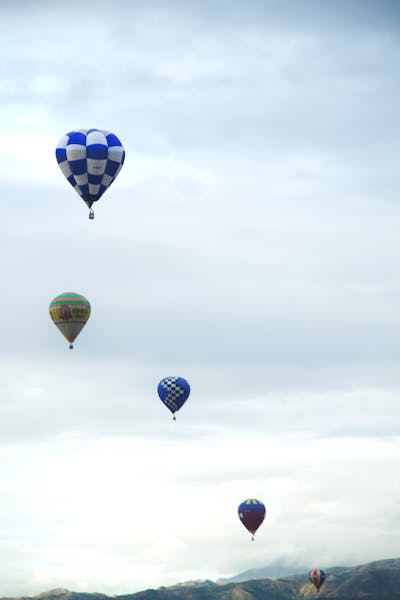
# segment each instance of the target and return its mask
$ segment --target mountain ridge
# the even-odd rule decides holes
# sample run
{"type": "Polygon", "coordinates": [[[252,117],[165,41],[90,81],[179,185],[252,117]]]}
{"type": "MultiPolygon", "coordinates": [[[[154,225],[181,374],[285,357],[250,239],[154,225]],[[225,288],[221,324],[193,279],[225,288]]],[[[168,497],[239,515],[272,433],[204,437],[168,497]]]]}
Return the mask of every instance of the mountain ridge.
{"type": "MultiPolygon", "coordinates": [[[[220,583],[201,579],[176,584],[172,586],[119,595],[109,595],[100,593],[74,592],[62,587],[56,588],[33,596],[3,597],[0,600],[164,600],[304,600],[317,594],[316,590],[308,580],[308,571],[274,579],[265,578],[244,580],[239,582],[220,583]]],[[[331,598],[338,600],[400,600],[400,558],[389,558],[351,567],[333,567],[325,569],[328,576],[318,595],[320,600],[331,598]]]]}

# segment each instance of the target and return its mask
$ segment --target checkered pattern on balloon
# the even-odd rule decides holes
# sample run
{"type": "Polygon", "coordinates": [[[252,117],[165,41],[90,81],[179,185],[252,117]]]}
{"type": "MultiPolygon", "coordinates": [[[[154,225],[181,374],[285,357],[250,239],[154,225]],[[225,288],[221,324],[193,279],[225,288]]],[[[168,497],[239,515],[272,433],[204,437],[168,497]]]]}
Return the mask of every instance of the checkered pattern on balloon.
{"type": "Polygon", "coordinates": [[[175,413],[183,406],[190,394],[190,387],[188,382],[183,377],[174,377],[170,376],[161,380],[158,386],[158,393],[161,400],[164,404],[172,413],[175,421],[175,413]]]}
{"type": "Polygon", "coordinates": [[[82,129],[70,132],[63,136],[56,147],[56,158],[61,171],[71,185],[91,210],[90,215],[94,214],[91,208],[93,203],[97,201],[111,185],[121,170],[125,159],[125,151],[120,141],[116,135],[105,130],[91,129],[82,129]]]}

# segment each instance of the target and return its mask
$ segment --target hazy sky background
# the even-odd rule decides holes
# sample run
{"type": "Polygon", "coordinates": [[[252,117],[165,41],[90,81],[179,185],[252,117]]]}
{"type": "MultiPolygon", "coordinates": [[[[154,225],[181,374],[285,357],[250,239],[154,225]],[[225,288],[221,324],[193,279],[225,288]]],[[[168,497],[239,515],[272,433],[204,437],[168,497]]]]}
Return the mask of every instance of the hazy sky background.
{"type": "Polygon", "coordinates": [[[393,1],[253,0],[68,1],[0,1],[0,122],[2,325],[0,388],[0,596],[35,594],[55,587],[119,594],[195,578],[217,579],[276,562],[305,568],[347,565],[400,555],[400,310],[399,100],[400,7],[393,1]],[[95,127],[115,132],[126,148],[126,162],[117,180],[95,206],[96,220],[88,221],[86,207],[60,172],[53,152],[58,141],[69,130],[95,127]],[[48,303],[65,290],[81,293],[91,301],[92,315],[72,351],[48,316],[48,303]],[[180,375],[189,380],[193,392],[174,423],[155,392],[160,378],[180,375]],[[268,515],[253,544],[237,516],[238,503],[253,496],[265,502],[268,515]]]}

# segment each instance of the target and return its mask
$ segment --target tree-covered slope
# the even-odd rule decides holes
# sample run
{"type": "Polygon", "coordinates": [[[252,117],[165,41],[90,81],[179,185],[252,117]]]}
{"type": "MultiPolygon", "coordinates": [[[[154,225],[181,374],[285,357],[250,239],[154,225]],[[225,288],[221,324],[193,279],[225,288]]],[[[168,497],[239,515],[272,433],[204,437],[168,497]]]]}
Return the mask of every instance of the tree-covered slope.
{"type": "Polygon", "coordinates": [[[317,597],[321,600],[333,598],[337,600],[400,600],[400,559],[390,559],[353,567],[336,567],[326,569],[327,579],[319,594],[308,580],[307,573],[299,574],[277,579],[258,579],[238,582],[233,582],[221,585],[210,581],[199,581],[183,583],[172,586],[146,590],[141,592],[110,597],[102,594],[76,593],[60,588],[30,598],[26,597],[17,600],[201,600],[304,600],[317,597]]]}

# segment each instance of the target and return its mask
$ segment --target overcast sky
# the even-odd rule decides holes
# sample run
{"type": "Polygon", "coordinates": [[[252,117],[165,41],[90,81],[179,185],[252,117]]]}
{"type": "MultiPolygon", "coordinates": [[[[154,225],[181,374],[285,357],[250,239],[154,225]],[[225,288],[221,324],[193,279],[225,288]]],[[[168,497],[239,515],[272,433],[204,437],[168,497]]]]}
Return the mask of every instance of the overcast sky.
{"type": "Polygon", "coordinates": [[[400,8],[394,1],[308,0],[134,0],[73,0],[66,2],[0,1],[0,126],[2,325],[0,381],[0,596],[30,595],[56,587],[119,594],[201,577],[215,579],[277,562],[305,568],[348,565],[400,555],[400,286],[399,122],[400,8]],[[57,167],[53,149],[68,130],[93,127],[114,131],[126,148],[126,162],[117,180],[95,206],[96,219],[89,222],[86,207],[57,167]],[[72,350],[48,317],[48,304],[54,296],[68,290],[85,295],[92,304],[92,316],[72,350]],[[168,375],[184,376],[193,392],[174,422],[156,394],[159,380],[168,375]],[[238,503],[253,497],[265,502],[268,514],[253,543],[237,516],[238,503]]]}

